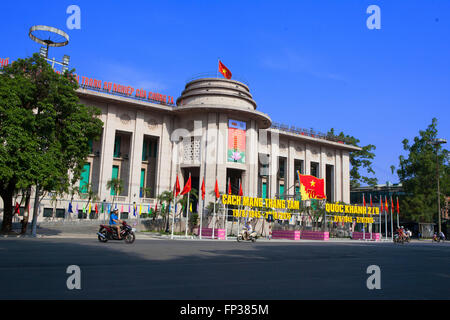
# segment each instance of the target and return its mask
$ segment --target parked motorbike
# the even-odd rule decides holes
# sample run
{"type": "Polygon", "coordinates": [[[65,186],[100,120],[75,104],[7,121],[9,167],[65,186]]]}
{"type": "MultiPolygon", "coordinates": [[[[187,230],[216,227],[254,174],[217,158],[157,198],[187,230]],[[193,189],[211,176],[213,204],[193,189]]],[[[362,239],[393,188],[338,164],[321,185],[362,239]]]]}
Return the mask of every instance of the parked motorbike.
{"type": "Polygon", "coordinates": [[[100,225],[100,228],[98,233],[97,233],[99,241],[104,243],[108,241],[109,240],[125,240],[125,242],[130,244],[134,242],[135,240],[135,233],[134,233],[137,229],[133,228],[124,221],[123,221],[122,225],[120,228],[121,235],[121,239],[118,238],[117,229],[115,226],[107,225],[100,225]]]}
{"type": "Polygon", "coordinates": [[[257,238],[257,234],[256,231],[251,232],[251,233],[246,236],[246,232],[247,230],[245,227],[239,234],[237,237],[237,240],[238,242],[243,241],[250,241],[255,242],[257,238]]]}

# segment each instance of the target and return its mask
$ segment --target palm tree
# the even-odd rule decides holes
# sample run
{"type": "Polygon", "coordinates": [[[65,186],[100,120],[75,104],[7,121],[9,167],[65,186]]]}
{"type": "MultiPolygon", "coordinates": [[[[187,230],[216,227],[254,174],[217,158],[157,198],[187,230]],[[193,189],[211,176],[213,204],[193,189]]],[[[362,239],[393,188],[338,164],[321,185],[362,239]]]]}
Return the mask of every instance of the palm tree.
{"type": "MultiPolygon", "coordinates": [[[[198,200],[198,190],[194,188],[192,188],[190,192],[189,202],[192,203],[192,199],[198,200]]],[[[181,205],[184,210],[187,205],[187,201],[188,197],[186,193],[183,197],[178,200],[178,203],[181,205]]]]}
{"type": "Polygon", "coordinates": [[[157,198],[159,202],[159,203],[164,204],[164,210],[161,210],[161,214],[164,220],[164,225],[166,226],[165,231],[168,232],[169,224],[168,214],[169,212],[169,206],[173,200],[174,196],[173,192],[169,191],[163,191],[157,198]]]}
{"type": "Polygon", "coordinates": [[[142,189],[143,197],[145,198],[149,198],[151,195],[151,188],[149,187],[144,188],[142,189]]]}
{"type": "Polygon", "coordinates": [[[111,180],[107,181],[107,185],[106,186],[108,190],[112,189],[113,191],[113,200],[112,204],[113,206],[117,195],[120,195],[123,189],[123,180],[122,180],[118,178],[112,178],[111,180]]]}
{"type": "Polygon", "coordinates": [[[88,208],[90,203],[92,202],[93,203],[99,200],[98,194],[94,191],[91,182],[83,187],[82,191],[84,191],[85,192],[80,192],[81,197],[89,199],[88,200],[86,207],[87,208],[88,208]]]}

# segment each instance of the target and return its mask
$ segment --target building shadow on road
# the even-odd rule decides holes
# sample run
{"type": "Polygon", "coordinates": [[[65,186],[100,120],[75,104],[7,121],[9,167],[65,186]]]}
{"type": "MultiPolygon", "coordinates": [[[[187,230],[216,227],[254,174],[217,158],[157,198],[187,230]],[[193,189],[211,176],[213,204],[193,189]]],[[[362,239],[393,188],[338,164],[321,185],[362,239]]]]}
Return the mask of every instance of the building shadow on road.
{"type": "Polygon", "coordinates": [[[447,267],[450,263],[449,246],[427,248],[423,246],[400,247],[390,244],[376,245],[317,243],[247,243],[200,241],[137,240],[132,246],[115,240],[100,244],[96,239],[9,239],[0,240],[0,280],[2,284],[0,299],[167,299],[171,300],[220,299],[284,300],[311,299],[450,299],[448,291],[437,291],[436,287],[448,288],[450,277],[447,267]],[[81,290],[68,290],[66,283],[69,276],[66,272],[69,265],[78,265],[81,271],[81,290]],[[368,290],[367,285],[369,265],[378,265],[381,270],[381,290],[368,290]]]}

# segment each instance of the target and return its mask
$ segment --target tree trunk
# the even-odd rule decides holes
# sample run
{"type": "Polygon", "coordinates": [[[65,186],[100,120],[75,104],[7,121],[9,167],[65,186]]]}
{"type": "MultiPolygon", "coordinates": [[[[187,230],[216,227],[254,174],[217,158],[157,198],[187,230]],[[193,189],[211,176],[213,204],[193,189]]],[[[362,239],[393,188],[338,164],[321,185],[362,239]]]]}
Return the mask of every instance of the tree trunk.
{"type": "Polygon", "coordinates": [[[28,188],[27,191],[25,201],[25,205],[24,216],[22,222],[21,234],[26,234],[28,222],[29,220],[30,211],[29,213],[29,207],[31,196],[31,188],[28,188]]]}
{"type": "Polygon", "coordinates": [[[13,207],[12,203],[14,194],[15,184],[13,183],[9,183],[9,184],[5,189],[1,191],[0,196],[3,200],[4,206],[3,216],[2,229],[1,229],[3,233],[9,233],[12,229],[13,207]]]}
{"type": "Polygon", "coordinates": [[[32,236],[36,236],[37,219],[39,212],[39,189],[38,183],[35,187],[36,188],[35,192],[35,196],[33,212],[32,227],[32,236]]]}

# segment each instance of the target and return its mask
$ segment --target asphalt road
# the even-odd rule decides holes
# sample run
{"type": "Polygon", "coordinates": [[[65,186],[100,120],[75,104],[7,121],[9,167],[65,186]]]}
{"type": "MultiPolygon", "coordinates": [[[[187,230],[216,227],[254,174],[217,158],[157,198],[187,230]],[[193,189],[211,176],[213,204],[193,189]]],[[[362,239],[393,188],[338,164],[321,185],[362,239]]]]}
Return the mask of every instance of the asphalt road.
{"type": "Polygon", "coordinates": [[[204,299],[283,299],[450,299],[450,244],[425,242],[404,244],[383,243],[293,242],[262,241],[254,243],[188,240],[138,240],[132,245],[114,241],[103,244],[94,239],[24,239],[6,238],[0,240],[0,299],[204,299]],[[66,283],[69,276],[66,272],[68,265],[78,265],[81,271],[81,290],[68,290],[66,283]],[[366,270],[372,264],[380,267],[381,290],[369,290],[366,285],[369,275],[366,270]]]}

